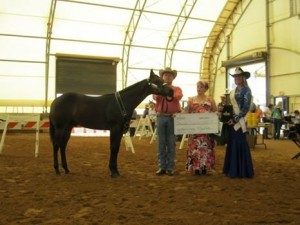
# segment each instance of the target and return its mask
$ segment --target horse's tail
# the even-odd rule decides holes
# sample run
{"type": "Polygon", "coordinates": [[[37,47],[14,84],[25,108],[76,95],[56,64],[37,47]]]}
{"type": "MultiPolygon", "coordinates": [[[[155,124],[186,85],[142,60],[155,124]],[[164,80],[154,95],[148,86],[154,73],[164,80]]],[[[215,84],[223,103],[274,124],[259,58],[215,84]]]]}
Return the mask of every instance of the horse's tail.
{"type": "Polygon", "coordinates": [[[55,131],[55,127],[52,122],[50,117],[49,120],[49,130],[50,138],[52,142],[53,143],[54,143],[55,131]]]}

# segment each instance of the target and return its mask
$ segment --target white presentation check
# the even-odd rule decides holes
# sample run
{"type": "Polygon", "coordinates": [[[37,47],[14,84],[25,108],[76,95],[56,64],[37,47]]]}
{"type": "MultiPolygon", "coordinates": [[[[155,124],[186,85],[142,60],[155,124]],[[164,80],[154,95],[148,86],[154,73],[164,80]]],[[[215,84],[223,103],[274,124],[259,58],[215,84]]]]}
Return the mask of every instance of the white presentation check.
{"type": "Polygon", "coordinates": [[[208,134],[213,133],[218,133],[219,131],[219,124],[218,115],[215,113],[191,113],[193,114],[187,113],[178,113],[180,114],[175,114],[174,123],[174,127],[175,133],[176,135],[181,134],[200,134],[204,133],[208,134]]]}

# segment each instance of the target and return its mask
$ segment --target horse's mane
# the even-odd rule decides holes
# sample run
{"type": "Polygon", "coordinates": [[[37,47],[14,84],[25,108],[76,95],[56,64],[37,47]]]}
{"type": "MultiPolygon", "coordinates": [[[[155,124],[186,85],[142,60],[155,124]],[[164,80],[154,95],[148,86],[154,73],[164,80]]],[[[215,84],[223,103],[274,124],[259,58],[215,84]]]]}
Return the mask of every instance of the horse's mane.
{"type": "Polygon", "coordinates": [[[146,79],[142,80],[131,85],[119,91],[125,91],[129,89],[130,88],[132,88],[139,85],[143,82],[147,81],[149,79],[146,79]]]}
{"type": "MultiPolygon", "coordinates": [[[[146,81],[148,79],[143,79],[145,80],[142,80],[127,87],[121,90],[117,91],[116,92],[120,92],[127,91],[127,90],[135,87],[141,84],[141,83],[146,81]]],[[[101,97],[115,95],[115,92],[114,93],[110,93],[104,94],[100,96],[97,97],[101,97]]]]}

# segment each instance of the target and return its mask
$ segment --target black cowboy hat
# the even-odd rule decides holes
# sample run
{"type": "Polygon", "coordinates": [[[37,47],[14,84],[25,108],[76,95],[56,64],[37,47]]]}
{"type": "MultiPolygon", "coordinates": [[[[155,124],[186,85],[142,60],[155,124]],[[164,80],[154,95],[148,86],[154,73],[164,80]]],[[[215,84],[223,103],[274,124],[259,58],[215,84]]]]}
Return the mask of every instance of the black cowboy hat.
{"type": "Polygon", "coordinates": [[[250,77],[250,73],[245,71],[243,71],[241,67],[236,67],[234,74],[229,74],[233,77],[238,76],[238,75],[242,75],[243,76],[247,79],[250,77]]]}

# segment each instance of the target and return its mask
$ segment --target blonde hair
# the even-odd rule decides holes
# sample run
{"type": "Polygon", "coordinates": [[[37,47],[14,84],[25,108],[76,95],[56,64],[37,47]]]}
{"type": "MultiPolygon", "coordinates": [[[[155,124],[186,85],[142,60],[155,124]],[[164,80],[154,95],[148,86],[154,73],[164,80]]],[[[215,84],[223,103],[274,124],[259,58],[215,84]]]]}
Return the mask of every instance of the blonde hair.
{"type": "Polygon", "coordinates": [[[276,106],[275,108],[282,108],[283,104],[283,102],[281,101],[279,101],[276,106]]]}
{"type": "Polygon", "coordinates": [[[248,84],[247,80],[245,76],[243,76],[243,86],[248,87],[249,87],[248,84]]]}
{"type": "Polygon", "coordinates": [[[200,80],[200,81],[197,82],[197,86],[200,85],[206,88],[207,90],[209,87],[209,86],[208,82],[200,80]]]}

